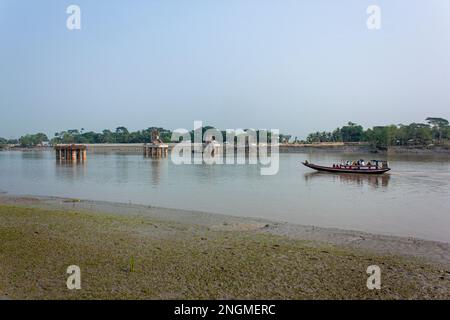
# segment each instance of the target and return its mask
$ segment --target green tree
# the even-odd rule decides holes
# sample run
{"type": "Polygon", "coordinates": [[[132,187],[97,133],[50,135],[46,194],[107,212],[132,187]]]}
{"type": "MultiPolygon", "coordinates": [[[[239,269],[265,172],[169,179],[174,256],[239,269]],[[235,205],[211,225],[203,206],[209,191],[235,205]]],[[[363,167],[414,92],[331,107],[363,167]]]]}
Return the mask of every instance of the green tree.
{"type": "Polygon", "coordinates": [[[116,142],[121,143],[127,143],[128,141],[129,136],[129,132],[127,128],[122,126],[121,127],[117,127],[115,133],[115,137],[116,142]]]}
{"type": "Polygon", "coordinates": [[[345,142],[357,142],[362,141],[364,131],[363,127],[352,122],[349,122],[347,126],[343,126],[340,131],[341,131],[342,139],[345,142]]]}
{"type": "Polygon", "coordinates": [[[443,137],[447,132],[447,131],[449,125],[449,121],[443,118],[433,117],[429,117],[425,119],[432,127],[435,134],[435,138],[437,138],[439,142],[441,142],[443,137]]]}
{"type": "Polygon", "coordinates": [[[23,147],[31,147],[36,146],[40,144],[45,141],[49,141],[48,140],[47,136],[43,133],[39,133],[32,135],[28,134],[24,136],[22,136],[19,140],[20,145],[23,147]]]}
{"type": "Polygon", "coordinates": [[[109,130],[105,129],[102,133],[102,143],[115,143],[115,137],[113,133],[109,130]]]}

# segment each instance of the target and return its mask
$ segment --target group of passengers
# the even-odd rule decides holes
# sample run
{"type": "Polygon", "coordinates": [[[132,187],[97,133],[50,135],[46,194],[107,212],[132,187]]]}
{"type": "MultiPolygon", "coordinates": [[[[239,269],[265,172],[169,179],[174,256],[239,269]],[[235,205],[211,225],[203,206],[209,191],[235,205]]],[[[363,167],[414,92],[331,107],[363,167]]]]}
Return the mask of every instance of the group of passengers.
{"type": "Polygon", "coordinates": [[[369,166],[367,167],[374,166],[378,166],[378,164],[372,164],[369,160],[367,163],[362,159],[355,161],[351,162],[351,161],[342,162],[339,164],[333,164],[333,168],[344,168],[349,166],[354,167],[369,166]]]}

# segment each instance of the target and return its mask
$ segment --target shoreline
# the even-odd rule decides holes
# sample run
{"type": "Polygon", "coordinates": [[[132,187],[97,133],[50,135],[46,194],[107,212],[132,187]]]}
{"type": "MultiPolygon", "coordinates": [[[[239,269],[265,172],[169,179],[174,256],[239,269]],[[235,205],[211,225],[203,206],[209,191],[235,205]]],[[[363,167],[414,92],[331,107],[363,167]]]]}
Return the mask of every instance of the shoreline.
{"type": "Polygon", "coordinates": [[[0,299],[247,299],[450,299],[449,244],[415,239],[376,235],[353,231],[320,228],[273,222],[266,220],[118,203],[51,197],[12,196],[3,194],[0,199],[0,299]],[[382,290],[369,290],[366,286],[367,266],[378,265],[382,271],[382,290]],[[81,267],[82,290],[70,290],[66,289],[67,267],[74,264],[81,267]]]}
{"type": "Polygon", "coordinates": [[[141,216],[149,218],[189,225],[196,225],[222,231],[248,231],[286,237],[297,240],[308,241],[332,245],[350,249],[365,250],[375,253],[384,254],[391,254],[424,259],[431,262],[450,266],[450,243],[413,237],[379,234],[361,231],[336,228],[319,227],[311,225],[304,225],[261,218],[245,217],[215,213],[171,208],[166,208],[148,205],[95,200],[78,199],[50,196],[14,195],[7,193],[0,193],[0,204],[25,206],[51,210],[78,211],[99,214],[110,214],[128,217],[141,216]]]}
{"type": "MultiPolygon", "coordinates": [[[[450,157],[450,146],[444,145],[422,146],[391,146],[380,149],[367,144],[355,143],[324,143],[322,144],[280,144],[279,149],[280,153],[307,153],[311,152],[338,153],[367,153],[376,154],[384,156],[395,155],[409,155],[450,157]]],[[[122,153],[141,154],[144,143],[124,143],[122,144],[86,144],[88,152],[95,153],[106,153],[115,152],[122,153]]],[[[11,148],[0,149],[0,151],[19,151],[23,152],[32,151],[48,151],[53,150],[53,147],[13,147],[11,148]]],[[[168,143],[169,149],[173,148],[174,143],[168,143]]]]}

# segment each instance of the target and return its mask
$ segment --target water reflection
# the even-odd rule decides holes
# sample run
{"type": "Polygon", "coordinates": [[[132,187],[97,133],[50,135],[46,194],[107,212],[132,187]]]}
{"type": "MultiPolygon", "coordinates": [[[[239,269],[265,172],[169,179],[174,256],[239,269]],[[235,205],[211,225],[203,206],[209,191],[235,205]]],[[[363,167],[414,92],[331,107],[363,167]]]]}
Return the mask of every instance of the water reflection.
{"type": "Polygon", "coordinates": [[[44,159],[46,155],[46,153],[41,151],[37,151],[31,150],[30,151],[26,151],[20,152],[20,155],[22,159],[44,159]]]}
{"type": "Polygon", "coordinates": [[[349,184],[357,186],[361,186],[368,185],[375,188],[383,187],[387,187],[389,183],[390,178],[390,174],[377,175],[369,174],[363,174],[341,173],[330,173],[314,172],[309,173],[305,173],[304,175],[306,182],[311,181],[314,179],[320,180],[319,179],[338,181],[344,184],[349,184]]]}
{"type": "Polygon", "coordinates": [[[79,180],[84,178],[86,174],[86,162],[68,161],[58,161],[58,160],[54,162],[56,162],[55,171],[56,177],[60,179],[79,180]]]}
{"type": "MultiPolygon", "coordinates": [[[[128,180],[129,182],[129,175],[130,165],[134,165],[135,164],[132,159],[132,158],[122,155],[118,154],[115,154],[113,160],[115,161],[111,164],[114,166],[115,172],[114,177],[107,177],[107,175],[105,175],[107,180],[108,179],[112,179],[118,184],[125,184],[128,180]]],[[[104,158],[105,162],[110,160],[108,158],[104,158]]]]}
{"type": "Polygon", "coordinates": [[[151,165],[151,174],[152,184],[153,186],[157,186],[160,184],[161,178],[161,161],[158,159],[153,159],[150,161],[151,165]]]}

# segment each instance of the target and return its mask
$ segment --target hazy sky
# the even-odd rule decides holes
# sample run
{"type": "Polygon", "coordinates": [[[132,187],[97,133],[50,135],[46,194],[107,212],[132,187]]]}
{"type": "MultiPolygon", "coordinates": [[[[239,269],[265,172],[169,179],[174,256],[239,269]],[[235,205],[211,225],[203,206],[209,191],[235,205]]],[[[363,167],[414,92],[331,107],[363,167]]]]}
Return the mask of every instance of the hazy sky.
{"type": "Polygon", "coordinates": [[[177,0],[130,1],[88,0],[0,0],[0,136],[8,138],[41,131],[53,136],[54,132],[66,129],[82,128],[98,131],[123,125],[134,131],[154,125],[170,128],[192,128],[194,119],[222,128],[278,128],[283,132],[303,137],[310,131],[330,130],[351,120],[366,126],[415,122],[422,122],[426,116],[450,117],[450,1],[446,0],[327,0],[177,0]],[[382,29],[375,31],[366,28],[366,8],[372,4],[380,5],[382,12],[382,29]],[[69,31],[66,27],[66,9],[71,3],[81,6],[81,30],[69,31]]]}

